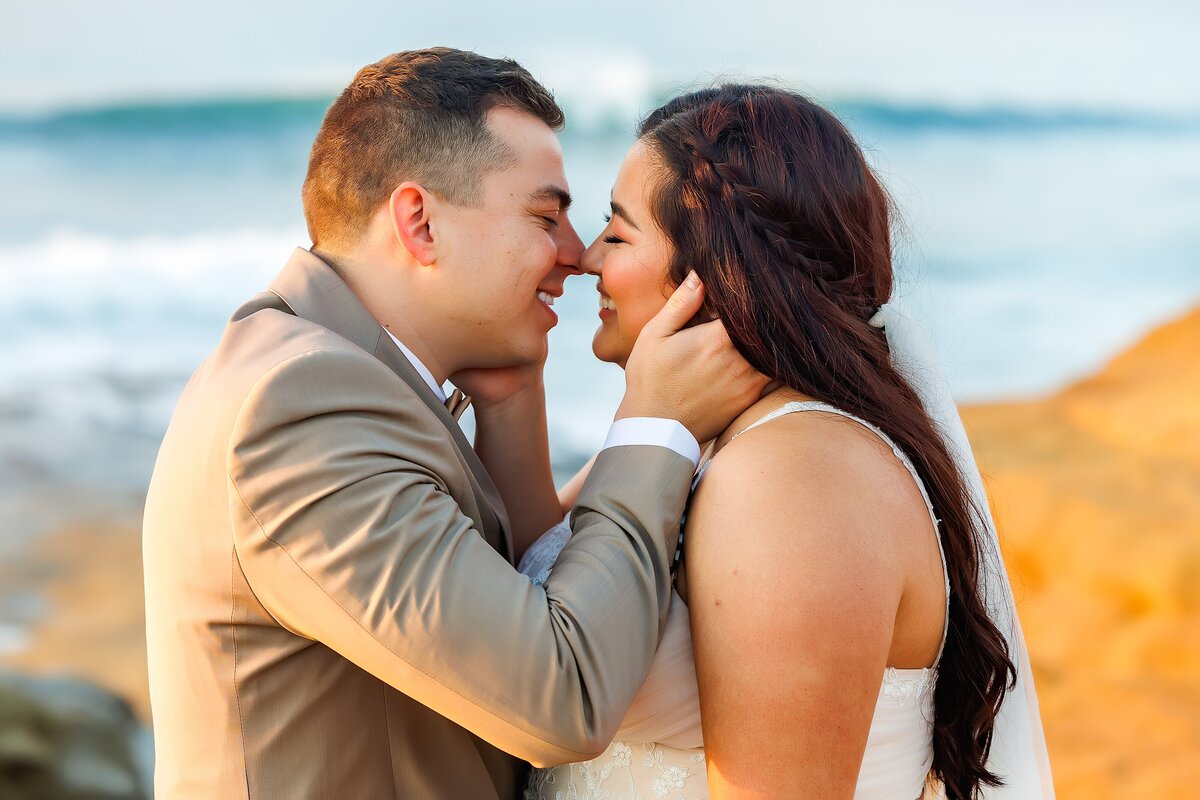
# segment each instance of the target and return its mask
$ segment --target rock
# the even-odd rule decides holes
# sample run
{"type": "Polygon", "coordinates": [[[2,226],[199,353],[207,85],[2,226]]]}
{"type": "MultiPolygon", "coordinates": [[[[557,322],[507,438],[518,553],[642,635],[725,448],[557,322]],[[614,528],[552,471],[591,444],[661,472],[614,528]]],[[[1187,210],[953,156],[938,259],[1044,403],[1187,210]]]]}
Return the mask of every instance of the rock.
{"type": "Polygon", "coordinates": [[[91,684],[64,678],[33,678],[9,671],[0,671],[0,798],[16,800],[143,800],[149,796],[146,786],[145,743],[147,736],[127,702],[91,684]]]}
{"type": "Polygon", "coordinates": [[[1200,587],[1200,313],[1198,309],[1154,331],[1094,375],[1042,400],[968,407],[962,413],[989,490],[1032,659],[1057,786],[1063,798],[1193,797],[1200,782],[1200,587]]]}

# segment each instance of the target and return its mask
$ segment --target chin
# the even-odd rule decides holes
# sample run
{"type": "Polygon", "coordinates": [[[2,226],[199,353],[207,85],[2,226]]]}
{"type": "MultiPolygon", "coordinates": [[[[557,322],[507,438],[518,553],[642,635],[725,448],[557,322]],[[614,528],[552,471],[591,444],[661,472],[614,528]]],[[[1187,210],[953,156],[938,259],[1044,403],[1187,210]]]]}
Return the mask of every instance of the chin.
{"type": "Polygon", "coordinates": [[[598,331],[593,341],[592,350],[596,358],[601,361],[615,364],[624,369],[629,356],[629,352],[623,352],[621,348],[613,347],[610,343],[606,341],[603,331],[598,331]]]}
{"type": "Polygon", "coordinates": [[[544,343],[540,340],[532,340],[528,342],[510,340],[503,346],[494,348],[486,355],[486,364],[482,363],[475,365],[479,367],[500,368],[518,367],[527,366],[539,362],[544,354],[544,343]]]}
{"type": "Polygon", "coordinates": [[[516,355],[520,363],[527,365],[537,363],[543,360],[547,356],[548,340],[544,334],[534,339],[516,355]]]}

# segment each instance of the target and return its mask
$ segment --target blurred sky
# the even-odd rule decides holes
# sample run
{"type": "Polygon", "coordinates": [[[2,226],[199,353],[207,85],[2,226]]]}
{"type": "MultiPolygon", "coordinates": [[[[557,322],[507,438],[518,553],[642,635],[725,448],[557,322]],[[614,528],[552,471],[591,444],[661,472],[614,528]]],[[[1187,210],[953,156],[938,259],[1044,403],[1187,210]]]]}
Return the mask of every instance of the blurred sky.
{"type": "Polygon", "coordinates": [[[1185,0],[1080,0],[990,3],[935,0],[776,3],[747,0],[661,4],[623,0],[588,4],[536,2],[508,3],[449,0],[434,3],[208,0],[193,3],[162,0],[67,0],[38,3],[6,1],[0,37],[0,108],[11,110],[210,94],[332,91],[345,85],[358,67],[396,50],[443,44],[518,58],[555,90],[585,93],[606,106],[635,102],[657,81],[688,83],[715,76],[776,75],[820,96],[863,96],[964,105],[1056,106],[1136,109],[1187,115],[1200,114],[1200,2],[1185,0]]]}

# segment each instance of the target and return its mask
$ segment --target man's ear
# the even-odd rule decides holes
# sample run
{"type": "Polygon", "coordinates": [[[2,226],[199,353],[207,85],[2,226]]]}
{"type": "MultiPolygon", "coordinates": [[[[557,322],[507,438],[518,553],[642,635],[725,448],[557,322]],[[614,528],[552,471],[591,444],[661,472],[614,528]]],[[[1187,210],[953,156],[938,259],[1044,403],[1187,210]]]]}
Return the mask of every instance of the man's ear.
{"type": "Polygon", "coordinates": [[[408,181],[396,187],[390,196],[388,206],[390,219],[397,242],[422,266],[430,266],[435,260],[434,240],[430,222],[438,203],[437,199],[423,187],[416,183],[408,181]]]}

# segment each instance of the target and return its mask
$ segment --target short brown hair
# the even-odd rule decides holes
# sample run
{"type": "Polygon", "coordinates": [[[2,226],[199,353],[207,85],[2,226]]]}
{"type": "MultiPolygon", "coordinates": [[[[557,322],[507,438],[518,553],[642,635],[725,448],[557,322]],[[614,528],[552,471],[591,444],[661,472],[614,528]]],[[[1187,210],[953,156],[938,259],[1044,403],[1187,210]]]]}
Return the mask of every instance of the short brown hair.
{"type": "Polygon", "coordinates": [[[489,58],[472,52],[440,47],[396,53],[361,69],[328,110],[313,145],[302,193],[306,223],[314,246],[335,247],[353,245],[365,231],[371,217],[398,184],[411,179],[450,202],[463,206],[478,203],[480,177],[511,164],[512,152],[487,129],[486,113],[494,107],[508,107],[528,112],[558,131],[565,118],[551,93],[514,60],[489,58]]]}

